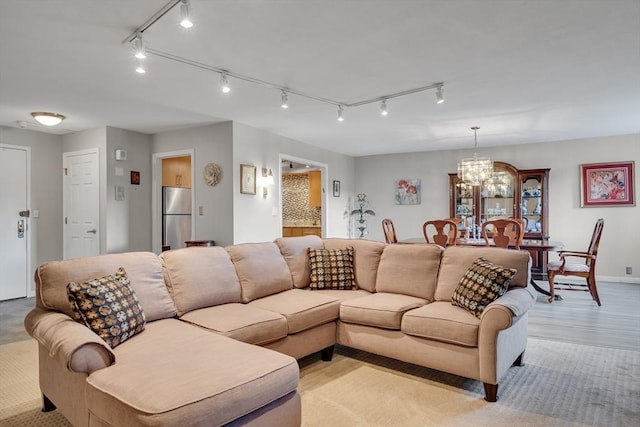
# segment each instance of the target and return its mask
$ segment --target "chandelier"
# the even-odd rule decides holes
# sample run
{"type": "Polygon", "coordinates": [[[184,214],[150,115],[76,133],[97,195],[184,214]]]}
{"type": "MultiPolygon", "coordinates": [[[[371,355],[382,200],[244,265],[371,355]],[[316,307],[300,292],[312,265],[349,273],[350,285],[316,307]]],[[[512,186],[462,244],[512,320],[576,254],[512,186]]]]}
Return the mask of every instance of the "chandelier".
{"type": "MultiPolygon", "coordinates": [[[[478,157],[477,152],[474,152],[473,158],[469,158],[461,159],[458,165],[458,177],[464,182],[473,186],[479,186],[493,175],[493,163],[490,158],[484,157],[478,157]]],[[[480,127],[475,126],[470,129],[474,130],[475,138],[475,148],[477,151],[477,131],[480,127]]]]}

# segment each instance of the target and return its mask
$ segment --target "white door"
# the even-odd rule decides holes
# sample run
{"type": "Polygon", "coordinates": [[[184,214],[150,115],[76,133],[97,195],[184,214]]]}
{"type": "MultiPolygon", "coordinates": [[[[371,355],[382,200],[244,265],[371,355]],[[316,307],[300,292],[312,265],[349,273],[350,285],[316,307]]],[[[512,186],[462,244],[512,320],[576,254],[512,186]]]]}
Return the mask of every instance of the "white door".
{"type": "Polygon", "coordinates": [[[64,181],[64,209],[64,259],[100,254],[99,253],[99,163],[98,148],[84,151],[63,153],[64,181]]]}
{"type": "Polygon", "coordinates": [[[0,197],[0,300],[27,297],[28,273],[28,217],[20,215],[20,211],[28,211],[28,163],[29,153],[27,148],[4,146],[0,145],[0,197]]]}

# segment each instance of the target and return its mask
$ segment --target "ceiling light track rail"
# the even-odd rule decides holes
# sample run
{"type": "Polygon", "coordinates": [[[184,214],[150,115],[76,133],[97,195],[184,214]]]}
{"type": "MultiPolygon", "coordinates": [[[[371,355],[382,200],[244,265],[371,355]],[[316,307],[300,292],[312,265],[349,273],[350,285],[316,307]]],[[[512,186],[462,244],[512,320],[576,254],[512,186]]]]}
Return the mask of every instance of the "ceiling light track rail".
{"type": "Polygon", "coordinates": [[[171,10],[182,2],[182,0],[171,0],[164,6],[153,15],[126,38],[122,42],[122,44],[126,44],[130,43],[137,37],[149,28],[171,10]]]}

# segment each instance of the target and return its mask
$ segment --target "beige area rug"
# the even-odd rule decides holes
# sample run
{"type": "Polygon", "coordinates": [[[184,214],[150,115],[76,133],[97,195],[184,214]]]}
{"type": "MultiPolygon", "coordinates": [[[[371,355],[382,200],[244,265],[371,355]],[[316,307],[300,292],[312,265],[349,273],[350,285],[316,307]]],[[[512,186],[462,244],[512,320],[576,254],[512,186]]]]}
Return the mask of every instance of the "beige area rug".
{"type": "MultiPolygon", "coordinates": [[[[303,427],[408,426],[640,426],[640,352],[594,347],[529,338],[524,367],[511,368],[500,385],[498,403],[484,402],[482,383],[338,346],[333,362],[321,362],[316,354],[302,359],[300,388],[303,405],[303,427]]],[[[0,346],[0,426],[67,426],[71,425],[56,411],[42,414],[37,375],[37,344],[30,340],[0,346]]]]}

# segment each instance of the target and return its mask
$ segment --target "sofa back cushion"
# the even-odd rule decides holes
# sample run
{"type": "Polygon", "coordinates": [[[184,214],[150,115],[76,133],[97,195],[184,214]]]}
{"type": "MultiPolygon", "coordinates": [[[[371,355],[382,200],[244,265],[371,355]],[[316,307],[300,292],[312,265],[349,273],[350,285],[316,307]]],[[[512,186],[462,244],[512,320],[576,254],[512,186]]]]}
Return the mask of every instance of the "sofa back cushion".
{"type": "Polygon", "coordinates": [[[307,236],[293,237],[285,237],[276,239],[275,241],[290,270],[293,282],[293,286],[297,288],[304,288],[310,285],[310,264],[308,254],[308,249],[323,249],[323,243],[320,237],[312,235],[307,236]]]}
{"type": "Polygon", "coordinates": [[[165,282],[170,293],[174,300],[178,315],[181,316],[190,311],[198,309],[228,303],[237,303],[241,301],[241,293],[240,282],[228,252],[223,247],[191,247],[164,252],[160,257],[164,271],[165,282]]]}
{"type": "Polygon", "coordinates": [[[498,248],[482,247],[478,248],[474,247],[451,246],[446,248],[442,256],[435,295],[436,301],[450,301],[454,291],[469,268],[479,257],[483,257],[493,263],[508,268],[513,268],[517,270],[510,282],[509,288],[520,287],[527,287],[530,281],[531,258],[528,251],[498,248]]]}
{"type": "Polygon", "coordinates": [[[437,245],[392,244],[385,247],[381,257],[376,280],[376,291],[406,295],[433,301],[436,287],[438,272],[443,248],[437,245]]]}
{"type": "Polygon", "coordinates": [[[242,302],[247,303],[255,299],[285,291],[293,288],[293,283],[291,273],[276,243],[270,242],[266,243],[249,243],[230,246],[226,248],[230,255],[240,281],[242,302]]]}
{"type": "Polygon", "coordinates": [[[68,298],[66,288],[70,282],[81,283],[93,279],[110,275],[116,273],[120,267],[124,268],[146,317],[147,322],[160,319],[174,317],[176,313],[176,308],[164,283],[162,265],[157,255],[150,252],[128,252],[130,253],[110,254],[49,262],[39,266],[35,273],[36,289],[36,303],[39,307],[59,311],[73,317],[73,313],[68,298]]]}
{"type": "Polygon", "coordinates": [[[357,239],[350,239],[331,238],[323,240],[325,249],[345,249],[348,247],[354,247],[354,262],[355,278],[358,288],[373,292],[376,290],[376,279],[378,267],[383,250],[386,245],[381,242],[372,241],[357,239]]]}

